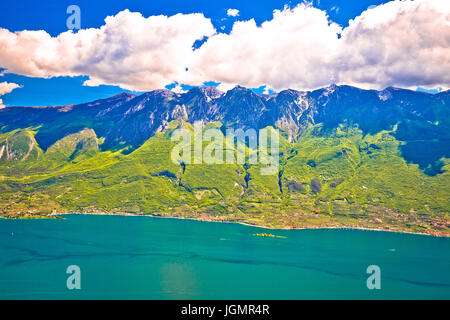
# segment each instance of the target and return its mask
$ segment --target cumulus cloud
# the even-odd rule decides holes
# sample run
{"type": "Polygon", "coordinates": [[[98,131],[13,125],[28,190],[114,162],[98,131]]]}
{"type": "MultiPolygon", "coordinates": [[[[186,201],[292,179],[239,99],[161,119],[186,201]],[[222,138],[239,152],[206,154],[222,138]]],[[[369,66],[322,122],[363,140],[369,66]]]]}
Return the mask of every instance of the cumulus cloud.
{"type": "Polygon", "coordinates": [[[235,83],[252,87],[268,85],[277,90],[289,88],[300,89],[313,89],[333,83],[348,84],[368,88],[384,88],[388,86],[414,87],[418,85],[433,87],[439,86],[448,88],[450,83],[450,15],[450,2],[437,0],[392,1],[368,10],[350,22],[348,27],[344,29],[330,21],[325,11],[303,4],[292,9],[286,8],[282,11],[275,11],[273,19],[257,26],[254,20],[236,22],[230,34],[218,34],[207,41],[198,51],[192,69],[206,79],[230,84],[235,83]]]}
{"type": "Polygon", "coordinates": [[[336,61],[336,71],[339,75],[339,80],[351,84],[367,87],[383,87],[390,86],[413,87],[420,85],[427,87],[440,87],[450,88],[450,32],[450,1],[430,0],[417,0],[415,1],[395,1],[371,8],[350,22],[348,27],[343,30],[336,61]]]}
{"type": "Polygon", "coordinates": [[[202,78],[224,83],[235,83],[251,87],[258,87],[266,85],[276,89],[290,88],[314,88],[331,82],[334,77],[333,70],[328,67],[338,47],[338,34],[342,30],[336,23],[329,23],[326,12],[310,6],[302,4],[292,9],[276,10],[273,15],[273,19],[265,22],[258,26],[254,20],[235,22],[230,34],[220,33],[210,38],[197,52],[191,68],[192,72],[202,78]]]}
{"type": "MultiPolygon", "coordinates": [[[[323,87],[331,83],[346,84],[369,88],[383,88],[389,86],[412,87],[450,87],[450,1],[432,0],[397,0],[368,9],[350,22],[348,27],[344,28],[331,21],[326,12],[306,3],[274,11],[273,18],[259,25],[253,20],[235,22],[230,33],[217,32],[209,19],[200,14],[179,14],[172,16],[152,16],[147,18],[127,10],[106,18],[103,27],[81,30],[75,34],[69,31],[52,38],[46,31],[25,31],[13,33],[5,29],[0,29],[0,67],[6,68],[7,72],[37,77],[88,75],[87,85],[112,84],[137,91],[161,88],[172,83],[199,85],[206,81],[220,82],[222,90],[238,84],[250,87],[266,86],[278,90],[289,88],[302,90],[323,87]],[[199,48],[193,49],[194,42],[204,39],[203,44],[199,48]]],[[[237,9],[229,9],[227,15],[239,14],[237,9]]]]}
{"type": "Polygon", "coordinates": [[[173,79],[182,79],[194,52],[192,48],[195,41],[214,34],[215,30],[210,21],[201,14],[179,14],[169,17],[161,15],[145,18],[141,14],[125,10],[114,16],[107,17],[103,26],[97,29],[87,29],[74,33],[70,31],[63,33],[56,37],[51,37],[46,31],[25,31],[13,33],[4,29],[0,29],[0,66],[7,69],[7,72],[36,77],[42,77],[88,75],[90,78],[85,85],[115,84],[127,89],[138,90],[149,90],[163,87],[173,82],[173,79]]]}
{"type": "Polygon", "coordinates": [[[231,9],[231,8],[227,10],[227,15],[232,17],[236,17],[239,16],[239,10],[235,9],[231,9]]]}
{"type": "MultiPolygon", "coordinates": [[[[1,82],[0,83],[0,96],[2,96],[9,93],[15,89],[20,87],[21,86],[15,83],[1,82]]],[[[0,99],[0,109],[5,107],[1,98],[0,99]]]]}

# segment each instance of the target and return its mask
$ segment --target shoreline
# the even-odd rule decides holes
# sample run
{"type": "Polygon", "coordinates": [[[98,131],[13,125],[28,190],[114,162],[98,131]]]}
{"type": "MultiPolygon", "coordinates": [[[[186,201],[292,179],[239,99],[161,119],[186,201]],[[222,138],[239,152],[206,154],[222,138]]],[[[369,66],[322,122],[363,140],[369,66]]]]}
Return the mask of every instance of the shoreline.
{"type": "Polygon", "coordinates": [[[245,226],[274,231],[276,230],[280,231],[303,230],[350,230],[365,231],[382,232],[404,234],[413,235],[434,237],[441,238],[450,238],[450,236],[440,235],[435,235],[431,234],[408,231],[388,230],[376,228],[352,227],[311,227],[311,226],[296,228],[279,228],[275,227],[254,225],[247,223],[243,222],[223,221],[216,221],[192,218],[176,217],[164,216],[150,215],[130,214],[126,213],[112,214],[104,212],[99,212],[95,213],[60,213],[50,214],[49,217],[55,217],[69,215],[77,215],[86,216],[90,215],[95,216],[113,216],[136,217],[143,217],[165,219],[169,219],[184,220],[202,222],[216,223],[237,224],[245,226]]]}

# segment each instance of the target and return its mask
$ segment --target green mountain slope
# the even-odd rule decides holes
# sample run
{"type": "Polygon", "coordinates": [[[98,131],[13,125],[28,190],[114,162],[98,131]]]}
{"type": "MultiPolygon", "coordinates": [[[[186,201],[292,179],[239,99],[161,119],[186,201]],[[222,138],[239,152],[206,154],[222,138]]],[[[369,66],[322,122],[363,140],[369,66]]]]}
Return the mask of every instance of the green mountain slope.
{"type": "MultiPolygon", "coordinates": [[[[174,164],[171,159],[171,152],[175,144],[170,138],[173,130],[179,126],[192,129],[192,124],[173,121],[164,132],[157,133],[136,149],[127,152],[111,150],[101,151],[102,139],[97,136],[94,130],[86,128],[60,139],[43,151],[36,142],[36,128],[17,129],[0,135],[0,214],[8,218],[31,217],[44,217],[52,214],[73,212],[88,213],[135,214],[190,218],[215,221],[230,221],[277,228],[300,228],[339,227],[393,230],[449,236],[450,186],[450,161],[443,157],[442,174],[429,175],[416,164],[407,162],[402,155],[403,142],[396,139],[396,129],[364,134],[356,125],[339,125],[331,130],[320,124],[309,127],[297,140],[290,143],[285,138],[281,139],[279,175],[261,176],[260,165],[240,165],[174,164]]],[[[221,126],[216,121],[207,126],[221,126]]]]}
{"type": "MultiPolygon", "coordinates": [[[[157,90],[140,95],[120,94],[110,98],[77,105],[54,107],[8,107],[0,110],[0,216],[11,218],[53,216],[60,213],[136,214],[237,222],[276,228],[301,228],[338,227],[404,231],[449,236],[450,188],[450,108],[450,90],[435,95],[394,88],[379,91],[332,85],[328,87],[309,92],[286,90],[273,95],[261,95],[239,86],[225,93],[213,88],[194,88],[182,95],[166,90],[157,90]],[[176,144],[171,138],[174,130],[181,127],[194,134],[194,124],[199,121],[204,122],[204,130],[216,128],[222,137],[228,129],[259,130],[265,128],[278,128],[281,132],[278,170],[272,175],[262,175],[260,170],[268,168],[265,164],[252,164],[248,157],[258,154],[251,144],[245,145],[247,162],[239,164],[189,164],[171,161],[171,154],[176,144]]],[[[236,151],[237,145],[228,141],[218,148],[224,153],[236,151]]]]}

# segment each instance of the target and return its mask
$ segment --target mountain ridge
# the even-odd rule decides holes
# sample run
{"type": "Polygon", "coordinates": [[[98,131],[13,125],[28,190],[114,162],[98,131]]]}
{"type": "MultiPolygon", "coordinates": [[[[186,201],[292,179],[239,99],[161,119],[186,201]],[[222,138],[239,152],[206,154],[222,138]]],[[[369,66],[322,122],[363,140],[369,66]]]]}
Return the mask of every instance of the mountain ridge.
{"type": "Polygon", "coordinates": [[[75,104],[47,106],[28,106],[24,105],[10,106],[5,106],[4,109],[13,108],[62,108],[77,105],[83,105],[119,97],[132,97],[132,98],[151,93],[166,92],[170,92],[176,95],[184,95],[196,91],[207,91],[212,90],[220,95],[226,94],[229,91],[237,89],[244,89],[250,91],[259,96],[276,96],[290,92],[302,94],[323,91],[332,88],[352,88],[364,91],[380,92],[389,91],[402,91],[420,94],[429,96],[450,95],[450,88],[449,90],[433,93],[391,86],[381,90],[371,89],[364,89],[349,85],[342,85],[330,84],[332,85],[312,90],[307,90],[285,89],[271,94],[255,93],[252,89],[239,85],[237,85],[233,88],[226,91],[221,91],[213,86],[194,86],[185,92],[181,93],[177,93],[168,89],[157,89],[139,93],[141,94],[135,94],[125,91],[120,92],[110,97],[101,98],[86,102],[75,104]]]}
{"type": "MultiPolygon", "coordinates": [[[[290,142],[295,142],[308,127],[321,123],[331,128],[342,122],[356,123],[364,133],[373,133],[391,129],[396,125],[401,126],[397,134],[401,141],[418,140],[419,131],[427,130],[429,139],[437,139],[446,142],[450,137],[450,128],[448,113],[449,91],[437,94],[433,94],[391,87],[380,91],[359,89],[351,86],[331,86],[311,91],[298,91],[290,89],[268,96],[255,93],[249,89],[238,86],[224,93],[213,87],[195,87],[184,93],[176,93],[166,89],[156,90],[137,95],[123,92],[111,97],[81,104],[46,108],[10,107],[0,110],[0,127],[5,127],[9,130],[22,127],[39,126],[48,127],[48,132],[42,129],[36,138],[40,146],[45,150],[53,143],[69,134],[75,133],[87,127],[92,128],[100,136],[105,138],[103,149],[121,148],[126,144],[134,150],[156,133],[166,130],[171,121],[203,122],[219,121],[228,127],[248,129],[259,129],[269,126],[280,128],[290,142]],[[20,111],[27,112],[28,119],[23,119],[20,111]]],[[[423,156],[414,157],[410,152],[406,152],[408,161],[419,163],[422,167],[431,165],[443,156],[450,157],[450,150],[444,146],[439,146],[440,153],[426,164],[423,156]]]]}
{"type": "MultiPolygon", "coordinates": [[[[292,103],[301,96],[308,98],[319,100],[319,107],[328,102],[329,97],[340,93],[348,94],[349,91],[357,92],[361,94],[374,96],[375,92],[383,102],[390,99],[383,100],[380,95],[387,92],[388,93],[397,95],[401,93],[432,100],[439,100],[440,97],[446,97],[450,91],[436,94],[414,91],[408,89],[388,88],[380,91],[360,89],[359,88],[346,85],[339,86],[334,85],[311,91],[299,91],[291,89],[284,90],[272,95],[257,94],[250,89],[240,86],[238,86],[226,92],[222,92],[213,87],[195,87],[184,93],[175,93],[166,89],[161,89],[147,92],[137,95],[123,92],[111,97],[75,105],[55,106],[48,107],[42,106],[40,107],[12,106],[2,109],[3,115],[14,108],[22,108],[53,109],[64,110],[89,106],[91,107],[109,103],[114,100],[123,101],[123,103],[130,102],[130,105],[135,104],[139,104],[142,99],[153,97],[155,99],[168,98],[177,100],[174,103],[181,105],[193,98],[201,98],[207,97],[204,102],[214,105],[218,100],[222,108],[216,111],[222,114],[230,110],[219,101],[221,100],[231,100],[236,99],[248,97],[256,100],[260,99],[261,105],[262,106],[270,109],[266,104],[270,105],[277,99],[281,97],[290,98],[292,103]],[[213,97],[207,96],[207,93],[213,92],[213,97]],[[134,103],[129,101],[134,99],[134,103]],[[267,99],[261,99],[263,96],[267,99]]],[[[194,111],[199,105],[193,105],[189,111],[194,111]]],[[[241,104],[242,107],[248,107],[250,104],[241,104]]],[[[201,118],[206,114],[200,114],[201,118]]]]}

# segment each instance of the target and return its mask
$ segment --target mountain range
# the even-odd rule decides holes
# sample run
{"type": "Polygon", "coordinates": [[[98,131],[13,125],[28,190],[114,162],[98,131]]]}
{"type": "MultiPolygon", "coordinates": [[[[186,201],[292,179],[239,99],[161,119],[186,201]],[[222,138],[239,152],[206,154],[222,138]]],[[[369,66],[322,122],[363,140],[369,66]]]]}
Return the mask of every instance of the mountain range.
{"type": "Polygon", "coordinates": [[[137,95],[122,93],[109,98],[76,105],[45,107],[8,107],[0,110],[0,215],[10,218],[23,217],[43,217],[69,212],[148,215],[189,218],[216,221],[229,221],[276,228],[308,228],[335,227],[391,230],[449,236],[450,232],[449,218],[450,206],[450,91],[434,94],[395,88],[381,90],[364,90],[349,86],[331,86],[313,91],[286,90],[275,94],[259,94],[240,86],[223,93],[213,87],[196,87],[182,94],[166,90],[157,90],[137,95]],[[170,139],[172,131],[181,127],[192,131],[195,121],[202,121],[206,128],[214,127],[224,132],[227,128],[258,129],[270,127],[279,129],[281,133],[280,168],[277,176],[260,176],[259,165],[194,165],[180,166],[171,162],[170,155],[174,142],[170,139]]]}

